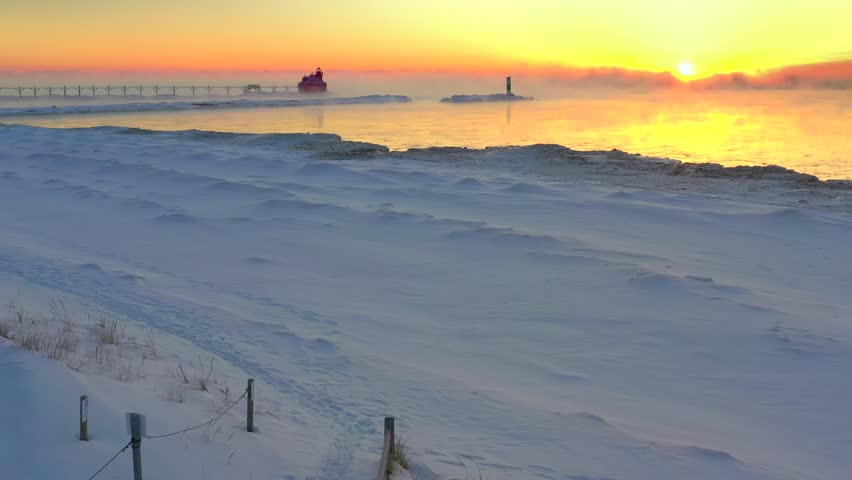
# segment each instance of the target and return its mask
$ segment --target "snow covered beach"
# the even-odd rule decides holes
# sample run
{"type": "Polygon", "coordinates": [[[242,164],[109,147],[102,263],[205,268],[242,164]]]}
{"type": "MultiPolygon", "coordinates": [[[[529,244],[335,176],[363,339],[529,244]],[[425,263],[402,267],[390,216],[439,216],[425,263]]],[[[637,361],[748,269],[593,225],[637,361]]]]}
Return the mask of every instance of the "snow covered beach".
{"type": "MultiPolygon", "coordinates": [[[[362,478],[375,473],[382,415],[395,415],[416,461],[440,473],[464,476],[458,458],[468,458],[492,478],[597,479],[836,479],[852,473],[852,422],[847,409],[852,400],[851,206],[849,185],[771,168],[728,169],[638,158],[622,152],[578,152],[551,145],[489,149],[431,148],[398,152],[329,135],[166,132],[108,127],[60,130],[0,124],[0,294],[35,311],[58,295],[79,312],[102,312],[121,318],[132,330],[156,330],[164,357],[215,358],[218,371],[235,385],[254,375],[265,406],[257,436],[187,434],[171,443],[146,443],[156,478],[232,478],[252,470],[252,478],[362,478]]],[[[134,409],[150,412],[149,429],[203,419],[216,410],[201,397],[183,406],[167,400],[169,387],[155,374],[128,382],[76,372],[3,345],[0,370],[16,389],[2,389],[3,423],[14,425],[14,447],[0,449],[0,464],[16,466],[19,478],[85,478],[126,441],[120,415],[134,409]],[[73,440],[77,396],[86,388],[103,414],[88,445],[73,440]],[[21,408],[40,420],[32,427],[16,419],[21,408]]],[[[106,478],[126,478],[128,459],[108,470],[106,478]]],[[[241,423],[238,412],[224,419],[229,430],[241,423]]]]}

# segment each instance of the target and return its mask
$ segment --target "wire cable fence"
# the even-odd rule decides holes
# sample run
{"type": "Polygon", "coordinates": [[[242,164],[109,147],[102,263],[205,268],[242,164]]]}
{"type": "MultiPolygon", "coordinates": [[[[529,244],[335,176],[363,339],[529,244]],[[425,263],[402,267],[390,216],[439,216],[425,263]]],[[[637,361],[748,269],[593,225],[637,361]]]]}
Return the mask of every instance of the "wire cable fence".
{"type": "Polygon", "coordinates": [[[132,441],[130,441],[115,454],[99,469],[87,480],[92,480],[96,477],[111,463],[122,453],[126,451],[131,445],[132,441]]]}
{"type": "MultiPolygon", "coordinates": [[[[127,412],[128,429],[131,436],[130,441],[121,448],[92,475],[87,480],[94,480],[117,458],[129,448],[133,449],[134,480],[142,480],[141,448],[142,438],[151,440],[171,437],[212,425],[245,399],[247,410],[246,431],[254,432],[254,379],[249,378],[247,387],[237,399],[228,403],[226,408],[208,421],[168,433],[157,435],[148,435],[146,431],[144,415],[136,413],[127,412]]],[[[377,480],[388,480],[397,461],[407,470],[404,451],[395,437],[395,417],[384,417],[384,440],[378,472],[377,480]]],[[[81,396],[81,440],[87,440],[82,434],[88,420],[88,396],[81,396]]]]}
{"type": "Polygon", "coordinates": [[[216,422],[241,401],[248,393],[249,389],[247,388],[239,398],[233,402],[222,412],[211,420],[195,426],[185,428],[185,429],[166,434],[149,436],[149,435],[144,436],[147,439],[156,439],[169,437],[178,435],[210,425],[216,422]]]}
{"type": "MultiPolygon", "coordinates": [[[[148,440],[165,438],[183,434],[197,429],[212,425],[219,420],[249,395],[250,403],[252,403],[251,397],[253,386],[253,381],[250,381],[248,386],[239,398],[232,402],[220,413],[206,422],[192,426],[166,434],[156,435],[143,435],[143,437],[148,440]]],[[[87,480],[93,480],[100,474],[119,456],[133,445],[134,447],[134,449],[138,447],[138,442],[135,446],[133,442],[138,439],[133,438],[117,452],[87,480]]],[[[249,408],[249,416],[253,416],[253,408],[249,408]]]]}

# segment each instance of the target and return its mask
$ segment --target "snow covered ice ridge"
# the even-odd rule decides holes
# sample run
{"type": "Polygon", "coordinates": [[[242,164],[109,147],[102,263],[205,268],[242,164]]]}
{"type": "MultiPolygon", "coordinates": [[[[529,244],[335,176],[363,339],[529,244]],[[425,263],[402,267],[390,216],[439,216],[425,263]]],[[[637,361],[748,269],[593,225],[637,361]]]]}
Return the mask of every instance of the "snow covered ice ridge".
{"type": "Polygon", "coordinates": [[[217,100],[204,99],[179,101],[142,101],[126,103],[116,103],[85,105],[36,106],[24,107],[12,107],[0,108],[0,117],[14,117],[40,115],[54,115],[87,114],[140,112],[155,111],[169,111],[247,108],[298,107],[324,105],[371,104],[412,102],[410,97],[398,95],[369,95],[356,97],[302,98],[252,100],[250,99],[217,100]]]}
{"type": "MultiPolygon", "coordinates": [[[[395,415],[417,475],[431,470],[457,479],[479,469],[491,479],[840,479],[852,473],[852,416],[852,304],[849,300],[852,226],[848,186],[774,168],[728,169],[637,157],[620,152],[580,152],[553,145],[481,149],[433,148],[399,152],[326,134],[247,135],[210,132],[159,132],[111,127],[59,130],[0,124],[0,294],[38,319],[47,316],[48,299],[61,298],[71,311],[117,318],[139,342],[151,330],[159,352],[122,381],[84,366],[78,372],[0,341],[1,464],[9,478],[86,478],[125,442],[123,412],[145,412],[151,433],[204,421],[222,407],[216,395],[193,390],[179,403],[171,389],[175,365],[200,369],[212,358],[219,384],[239,393],[248,376],[258,379],[258,433],[246,434],[241,411],[227,412],[218,433],[204,431],[143,443],[145,470],[152,478],[375,479],[384,415],[395,415]],[[75,440],[78,395],[86,393],[92,403],[91,443],[75,440]]],[[[103,478],[127,478],[130,460],[120,457],[103,478]]]]}

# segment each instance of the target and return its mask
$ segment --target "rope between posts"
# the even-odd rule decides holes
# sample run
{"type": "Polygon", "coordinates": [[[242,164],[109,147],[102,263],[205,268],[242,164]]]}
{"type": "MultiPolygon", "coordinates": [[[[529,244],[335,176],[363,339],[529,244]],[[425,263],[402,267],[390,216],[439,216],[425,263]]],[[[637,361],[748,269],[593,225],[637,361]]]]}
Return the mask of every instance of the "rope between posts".
{"type": "Polygon", "coordinates": [[[150,436],[145,436],[146,439],[155,439],[164,438],[185,433],[196,429],[211,425],[218,420],[241,401],[248,393],[248,387],[239,398],[232,403],[223,411],[219,415],[208,421],[198,425],[181,430],[166,434],[150,436]]]}
{"type": "Polygon", "coordinates": [[[133,441],[129,442],[123,447],[108,461],[96,472],[87,480],[92,480],[98,475],[113,461],[122,453],[129,447],[130,447],[132,442],[133,441]]]}

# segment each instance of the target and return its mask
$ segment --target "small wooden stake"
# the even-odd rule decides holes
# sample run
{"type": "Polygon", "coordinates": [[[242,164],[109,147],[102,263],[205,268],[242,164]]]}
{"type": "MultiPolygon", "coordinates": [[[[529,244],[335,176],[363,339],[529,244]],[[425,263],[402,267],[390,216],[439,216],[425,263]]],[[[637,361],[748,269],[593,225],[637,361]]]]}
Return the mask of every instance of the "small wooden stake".
{"type": "Polygon", "coordinates": [[[250,378],[249,377],[247,387],[247,432],[254,432],[254,379],[250,378]]]}
{"type": "Polygon", "coordinates": [[[86,395],[82,395],[80,398],[80,422],[79,439],[82,441],[88,441],[88,399],[86,395]]]}

